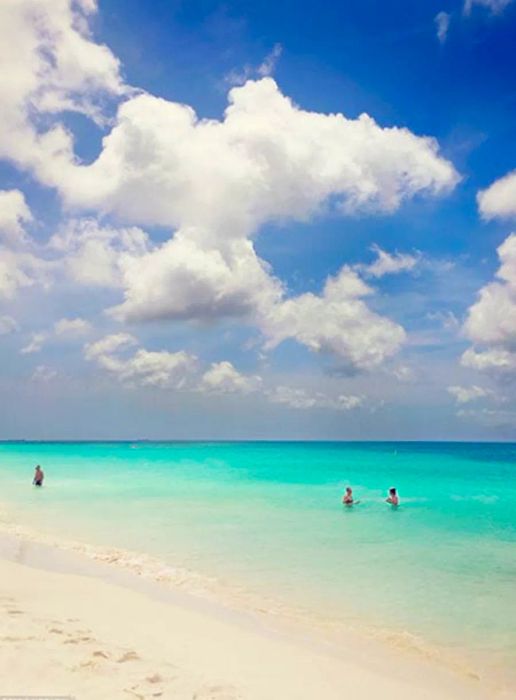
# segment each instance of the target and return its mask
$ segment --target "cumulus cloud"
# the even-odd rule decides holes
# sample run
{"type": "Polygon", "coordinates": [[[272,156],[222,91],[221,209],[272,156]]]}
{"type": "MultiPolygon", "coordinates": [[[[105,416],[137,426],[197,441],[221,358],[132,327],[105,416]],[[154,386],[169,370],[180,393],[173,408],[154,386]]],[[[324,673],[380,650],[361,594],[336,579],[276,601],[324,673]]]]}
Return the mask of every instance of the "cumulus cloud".
{"type": "Polygon", "coordinates": [[[436,27],[436,34],[438,39],[441,43],[445,42],[448,34],[450,23],[450,14],[444,11],[440,11],[435,17],[434,20],[436,27]]]}
{"type": "MultiPolygon", "coordinates": [[[[0,154],[34,175],[39,183],[56,188],[66,206],[118,217],[132,224],[167,226],[174,232],[171,240],[154,246],[144,231],[134,226],[115,229],[90,221],[73,220],[53,237],[44,253],[59,258],[55,266],[79,284],[123,289],[123,301],[110,311],[117,320],[180,319],[212,321],[220,317],[237,317],[259,326],[271,348],[291,337],[314,351],[336,355],[343,366],[361,370],[376,367],[398,350],[405,336],[402,328],[370,310],[363,298],[372,292],[349,268],[328,279],[321,294],[305,294],[291,298],[265,262],[258,257],[251,239],[270,221],[307,220],[330,209],[344,216],[366,211],[390,213],[415,195],[440,196],[454,187],[459,178],[452,164],[441,155],[435,139],[416,135],[405,128],[383,127],[366,113],[353,120],[342,114],[325,114],[304,110],[283,94],[269,74],[281,50],[277,46],[258,71],[263,77],[230,90],[223,119],[199,119],[191,107],[127,88],[121,77],[119,61],[106,46],[95,43],[88,26],[97,5],[85,0],[7,0],[0,6],[0,54],[4,69],[0,82],[0,100],[4,118],[0,154]],[[77,111],[108,127],[98,156],[91,164],[82,163],[75,153],[72,135],[59,122],[62,111],[77,111]],[[118,101],[117,112],[110,121],[103,104],[118,101]]],[[[17,288],[31,284],[34,276],[21,265],[9,266],[0,256],[0,294],[12,295],[17,288]]],[[[380,251],[373,277],[411,267],[409,258],[380,251]]],[[[166,361],[142,350],[132,365],[141,367],[166,361]]],[[[129,366],[118,365],[118,375],[130,376],[129,366]]],[[[109,353],[98,357],[125,362],[109,353]]]]}
{"type": "Polygon", "coordinates": [[[229,92],[229,106],[222,121],[199,120],[190,107],[145,94],[128,99],[120,106],[115,127],[104,139],[102,152],[91,165],[69,165],[55,184],[68,204],[114,212],[135,222],[204,229],[204,238],[244,236],[254,232],[266,221],[290,218],[304,220],[315,212],[331,197],[337,202],[337,207],[348,213],[364,210],[395,211],[404,200],[422,191],[434,195],[449,191],[459,178],[452,165],[439,155],[438,144],[434,139],[416,136],[404,128],[382,128],[367,114],[351,120],[340,114],[325,114],[303,111],[282,93],[272,78],[264,78],[233,89],[229,92]]]}
{"type": "Polygon", "coordinates": [[[495,281],[490,282],[480,289],[477,301],[469,308],[463,330],[466,336],[474,342],[474,347],[470,348],[463,354],[461,361],[464,366],[497,374],[507,375],[516,372],[516,234],[510,234],[497,250],[500,262],[495,281]]]}
{"type": "Polygon", "coordinates": [[[118,381],[127,386],[134,387],[156,387],[164,389],[183,389],[187,384],[189,378],[197,367],[197,358],[185,352],[149,351],[142,348],[137,349],[132,355],[123,356],[119,353],[136,344],[136,339],[129,334],[121,333],[108,336],[94,343],[85,345],[84,353],[87,360],[94,361],[100,367],[116,377],[118,381]]]}
{"type": "Polygon", "coordinates": [[[314,352],[330,354],[338,358],[340,364],[351,369],[368,370],[375,368],[398,350],[405,338],[405,333],[401,326],[373,312],[362,299],[373,292],[352,269],[344,267],[337,276],[328,278],[321,295],[306,293],[277,304],[261,322],[264,332],[269,339],[265,347],[271,348],[291,337],[314,352]]]}
{"type": "Polygon", "coordinates": [[[309,392],[303,389],[284,386],[279,386],[272,390],[267,392],[268,399],[273,403],[285,405],[291,408],[305,410],[321,408],[327,409],[347,411],[360,407],[364,402],[364,397],[352,395],[340,395],[334,398],[320,392],[309,392]]]}
{"type": "Polygon", "coordinates": [[[487,284],[480,290],[478,301],[469,308],[464,327],[464,331],[471,340],[480,345],[491,345],[510,350],[516,349],[516,234],[510,234],[497,250],[500,261],[500,266],[496,273],[496,280],[487,284]]]}
{"type": "Polygon", "coordinates": [[[0,106],[2,113],[2,129],[0,133],[0,155],[22,166],[32,169],[41,181],[51,183],[55,177],[60,177],[60,169],[73,161],[73,139],[60,122],[52,121],[52,116],[65,110],[80,112],[98,121],[102,121],[102,101],[105,96],[121,96],[126,91],[119,73],[119,62],[107,47],[94,42],[89,33],[88,18],[96,9],[96,3],[76,0],[4,0],[0,4],[0,61],[2,68],[0,79],[0,106]],[[42,127],[42,117],[50,117],[51,127],[42,127]]]}
{"type": "Polygon", "coordinates": [[[471,348],[464,352],[461,358],[461,362],[463,366],[477,370],[490,372],[496,375],[510,375],[516,372],[516,353],[502,348],[495,348],[482,351],[476,351],[471,348]]]}
{"type": "Polygon", "coordinates": [[[241,393],[246,394],[257,390],[261,384],[261,378],[255,375],[249,376],[243,374],[236,370],[232,363],[228,361],[221,361],[223,362],[213,363],[207,371],[203,375],[200,382],[199,388],[203,391],[219,393],[241,393]]]}
{"type": "Polygon", "coordinates": [[[396,252],[392,254],[382,250],[378,245],[374,245],[370,248],[377,256],[376,260],[372,263],[368,265],[361,264],[355,265],[355,269],[359,271],[366,276],[378,278],[391,274],[396,274],[413,270],[421,262],[421,255],[419,252],[415,254],[404,254],[396,252]]]}
{"type": "Polygon", "coordinates": [[[270,275],[268,265],[256,255],[251,241],[245,240],[230,241],[221,247],[208,247],[187,232],[176,233],[173,239],[140,257],[127,257],[122,263],[125,301],[113,309],[112,314],[120,320],[139,321],[153,319],[199,319],[204,320],[225,317],[249,316],[261,309],[268,308],[281,297],[282,284],[270,275]]]}
{"type": "Polygon", "coordinates": [[[468,403],[480,399],[492,396],[493,392],[491,390],[480,387],[481,386],[474,385],[467,387],[456,385],[454,386],[448,386],[447,391],[456,398],[457,403],[462,404],[468,403]]]}
{"type": "Polygon", "coordinates": [[[480,212],[486,219],[497,218],[506,218],[516,216],[516,171],[512,171],[496,181],[486,189],[478,193],[477,200],[480,212]]]}

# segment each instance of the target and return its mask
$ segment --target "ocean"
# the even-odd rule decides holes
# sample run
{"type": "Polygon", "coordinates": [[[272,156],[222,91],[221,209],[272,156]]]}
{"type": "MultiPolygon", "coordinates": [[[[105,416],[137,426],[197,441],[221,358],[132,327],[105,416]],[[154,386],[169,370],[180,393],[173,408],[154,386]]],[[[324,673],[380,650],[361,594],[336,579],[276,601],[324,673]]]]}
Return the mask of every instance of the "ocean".
{"type": "Polygon", "coordinates": [[[218,589],[283,610],[292,609],[312,620],[350,627],[402,644],[432,650],[441,658],[459,659],[478,675],[511,674],[516,666],[516,444],[414,443],[217,442],[37,443],[0,443],[0,497],[3,525],[20,524],[53,536],[126,551],[144,567],[149,560],[178,571],[190,572],[194,581],[217,582],[218,589]],[[31,486],[33,467],[39,462],[47,475],[42,490],[31,486]],[[350,485],[360,503],[348,509],[340,503],[345,486],[350,485]],[[390,486],[397,487],[402,505],[395,509],[384,503],[390,486]]]}

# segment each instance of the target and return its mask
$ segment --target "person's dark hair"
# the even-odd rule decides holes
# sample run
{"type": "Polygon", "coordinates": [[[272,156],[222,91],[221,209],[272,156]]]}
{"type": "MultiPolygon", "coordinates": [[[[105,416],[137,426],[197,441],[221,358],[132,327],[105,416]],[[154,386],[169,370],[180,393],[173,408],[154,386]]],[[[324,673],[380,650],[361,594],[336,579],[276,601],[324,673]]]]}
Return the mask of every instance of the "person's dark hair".
{"type": "Polygon", "coordinates": [[[396,493],[396,488],[392,487],[389,490],[389,492],[391,495],[395,495],[396,493]]]}

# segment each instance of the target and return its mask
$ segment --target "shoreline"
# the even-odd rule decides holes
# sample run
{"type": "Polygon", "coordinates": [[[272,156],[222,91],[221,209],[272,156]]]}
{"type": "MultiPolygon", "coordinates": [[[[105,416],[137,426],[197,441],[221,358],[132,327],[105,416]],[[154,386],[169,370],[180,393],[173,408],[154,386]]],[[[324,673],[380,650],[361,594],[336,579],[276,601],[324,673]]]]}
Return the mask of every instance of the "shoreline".
{"type": "MultiPolygon", "coordinates": [[[[96,549],[83,545],[68,549],[44,541],[45,535],[32,539],[20,526],[12,526],[8,534],[4,525],[0,540],[0,573],[2,602],[9,598],[20,608],[34,606],[37,619],[53,613],[55,601],[39,595],[42,581],[62,592],[60,604],[67,608],[67,619],[76,619],[91,629],[101,621],[103,630],[112,639],[111,644],[121,649],[127,631],[121,629],[119,615],[113,615],[112,605],[83,605],[82,589],[87,588],[93,601],[104,597],[112,601],[131,599],[127,606],[122,606],[124,620],[138,619],[145,626],[149,607],[159,607],[158,619],[170,620],[170,629],[177,629],[181,617],[181,633],[175,641],[181,647],[181,637],[189,642],[189,658],[197,659],[196,667],[218,676],[209,659],[223,651],[240,660],[221,686],[242,689],[221,694],[178,694],[175,690],[173,697],[224,698],[293,698],[340,697],[347,678],[352,678],[352,686],[367,689],[352,697],[371,698],[376,693],[399,698],[514,698],[508,690],[494,687],[480,679],[474,680],[461,670],[446,665],[377,640],[368,639],[350,630],[339,633],[338,642],[318,633],[313,627],[263,609],[251,611],[232,606],[215,596],[192,592],[191,579],[186,587],[179,578],[173,583],[144,577],[113,559],[91,556],[96,549]],[[251,637],[251,647],[258,645],[265,656],[274,652],[270,662],[276,668],[278,692],[270,687],[256,652],[244,647],[251,637]],[[310,664],[312,681],[292,692],[292,684],[297,682],[290,663],[310,664]],[[191,638],[193,628],[213,631],[212,644],[197,646],[191,638]],[[27,590],[38,591],[36,601],[18,600],[16,580],[26,582],[27,590]],[[314,692],[318,684],[326,688],[323,695],[314,692]],[[247,684],[247,676],[254,678],[254,685],[247,684]]],[[[105,682],[104,668],[116,653],[99,650],[108,657],[97,655],[85,661],[89,680],[101,684],[105,682]]],[[[51,644],[49,664],[59,666],[64,684],[72,682],[81,666],[63,667],[64,646],[54,650],[51,644]]],[[[9,658],[9,649],[15,646],[17,656],[30,656],[31,641],[10,641],[8,635],[2,638],[2,659],[9,658]]],[[[145,633],[152,650],[150,658],[158,654],[170,636],[161,628],[145,633]]],[[[15,684],[4,689],[11,693],[29,692],[12,675],[7,664],[2,675],[15,684]]],[[[91,697],[81,688],[70,686],[66,692],[85,698],[91,697]]],[[[130,687],[121,697],[133,692],[135,697],[156,697],[145,690],[131,691],[130,687]]],[[[117,668],[116,677],[123,683],[132,674],[122,672],[125,662],[117,668]]],[[[69,645],[90,648],[92,640],[80,640],[69,645]]],[[[50,635],[50,631],[43,639],[44,656],[50,635]]],[[[164,675],[149,670],[149,677],[164,675]]],[[[57,692],[56,688],[47,687],[45,692],[57,692]]],[[[32,691],[42,693],[43,689],[34,687],[32,691]]]]}

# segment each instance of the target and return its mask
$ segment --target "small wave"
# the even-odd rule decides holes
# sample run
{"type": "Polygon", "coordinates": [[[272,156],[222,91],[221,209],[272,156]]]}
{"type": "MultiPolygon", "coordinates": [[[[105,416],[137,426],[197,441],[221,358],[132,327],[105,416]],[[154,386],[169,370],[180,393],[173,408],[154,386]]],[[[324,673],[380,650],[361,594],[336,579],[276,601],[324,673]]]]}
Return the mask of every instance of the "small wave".
{"type": "Polygon", "coordinates": [[[408,652],[438,663],[464,676],[470,677],[475,676],[467,662],[453,654],[428,644],[420,637],[405,630],[396,630],[375,625],[353,616],[352,612],[345,618],[332,619],[307,609],[284,603],[275,598],[257,592],[237,583],[193,571],[184,567],[171,565],[153,556],[113,547],[99,546],[54,536],[14,523],[2,512],[0,516],[0,531],[12,536],[67,551],[78,553],[94,561],[123,569],[147,580],[159,583],[201,598],[210,600],[226,608],[253,615],[263,621],[269,619],[282,627],[318,631],[326,641],[339,646],[339,639],[349,633],[384,644],[392,648],[408,652]]]}

